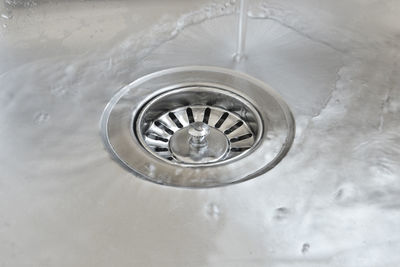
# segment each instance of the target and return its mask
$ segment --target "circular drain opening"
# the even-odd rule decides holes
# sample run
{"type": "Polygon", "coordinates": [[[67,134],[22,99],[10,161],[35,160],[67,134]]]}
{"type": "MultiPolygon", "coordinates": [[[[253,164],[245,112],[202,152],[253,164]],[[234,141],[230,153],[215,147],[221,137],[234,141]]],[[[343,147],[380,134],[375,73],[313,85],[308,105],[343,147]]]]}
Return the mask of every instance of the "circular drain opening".
{"type": "Polygon", "coordinates": [[[245,74],[226,69],[213,67],[179,67],[165,70],[150,74],[137,80],[124,88],[113,97],[103,113],[101,124],[103,138],[108,149],[119,163],[144,179],[161,184],[183,187],[212,187],[241,182],[259,176],[274,167],[286,155],[293,141],[295,128],[293,117],[287,105],[265,84],[245,74]]]}
{"type": "Polygon", "coordinates": [[[258,112],[251,103],[240,96],[221,88],[200,85],[185,87],[169,91],[154,98],[142,108],[135,122],[136,133],[142,145],[150,152],[159,158],[183,166],[203,166],[221,164],[227,161],[236,159],[250,153],[260,139],[263,131],[262,120],[258,112]]]}

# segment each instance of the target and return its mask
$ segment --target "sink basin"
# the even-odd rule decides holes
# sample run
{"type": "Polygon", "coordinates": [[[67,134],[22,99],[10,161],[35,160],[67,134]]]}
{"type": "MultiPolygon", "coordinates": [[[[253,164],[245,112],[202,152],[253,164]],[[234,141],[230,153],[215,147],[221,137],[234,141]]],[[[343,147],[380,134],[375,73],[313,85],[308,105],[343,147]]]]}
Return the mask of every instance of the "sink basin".
{"type": "MultiPolygon", "coordinates": [[[[236,44],[237,9],[235,1],[155,1],[99,1],[4,0],[0,4],[0,206],[0,266],[291,266],[400,266],[400,232],[400,47],[400,3],[393,1],[273,0],[249,2],[246,59],[238,63],[233,60],[236,44]],[[167,69],[189,65],[228,69],[253,77],[271,88],[291,109],[296,125],[296,133],[290,150],[274,168],[242,183],[207,189],[180,188],[151,183],[114,160],[104,145],[101,134],[101,117],[110,99],[128,84],[146,75],[167,69]]],[[[177,176],[189,179],[196,169],[186,172],[184,167],[177,176]]],[[[153,88],[138,88],[134,95],[142,97],[153,88]]],[[[231,164],[229,173],[241,173],[240,165],[231,164]]],[[[158,173],[152,165],[147,165],[146,174],[158,173]]],[[[234,89],[239,93],[250,89],[243,84],[234,89]]],[[[122,153],[130,155],[129,147],[120,146],[122,153]]]]}

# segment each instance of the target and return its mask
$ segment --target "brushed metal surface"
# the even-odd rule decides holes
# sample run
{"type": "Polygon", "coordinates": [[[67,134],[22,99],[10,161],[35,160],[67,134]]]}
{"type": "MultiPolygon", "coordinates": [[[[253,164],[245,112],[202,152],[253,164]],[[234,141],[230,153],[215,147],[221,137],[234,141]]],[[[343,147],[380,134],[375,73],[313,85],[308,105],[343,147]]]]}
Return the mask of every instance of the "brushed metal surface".
{"type": "Polygon", "coordinates": [[[400,61],[399,57],[400,5],[398,1],[359,1],[279,0],[251,1],[247,33],[246,60],[234,64],[232,57],[236,47],[236,19],[232,14],[233,3],[225,1],[71,1],[7,0],[0,3],[0,266],[317,266],[400,266],[399,198],[400,192],[400,61]],[[280,94],[292,109],[296,120],[296,137],[291,151],[278,166],[258,179],[224,188],[193,190],[164,187],[134,178],[110,158],[99,136],[99,119],[110,98],[124,86],[147,73],[182,65],[211,65],[239,70],[264,81],[280,94]]]}

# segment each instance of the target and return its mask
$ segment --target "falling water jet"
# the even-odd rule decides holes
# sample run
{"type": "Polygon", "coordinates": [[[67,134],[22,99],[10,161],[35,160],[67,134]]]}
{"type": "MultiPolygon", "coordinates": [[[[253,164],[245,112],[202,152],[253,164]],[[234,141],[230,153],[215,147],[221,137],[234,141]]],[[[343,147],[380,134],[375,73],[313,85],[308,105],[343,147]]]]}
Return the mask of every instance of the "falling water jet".
{"type": "Polygon", "coordinates": [[[247,18],[248,4],[248,0],[240,0],[239,13],[239,17],[237,37],[237,47],[236,52],[234,55],[234,59],[236,62],[240,62],[246,58],[245,51],[246,38],[247,26],[247,18]]]}

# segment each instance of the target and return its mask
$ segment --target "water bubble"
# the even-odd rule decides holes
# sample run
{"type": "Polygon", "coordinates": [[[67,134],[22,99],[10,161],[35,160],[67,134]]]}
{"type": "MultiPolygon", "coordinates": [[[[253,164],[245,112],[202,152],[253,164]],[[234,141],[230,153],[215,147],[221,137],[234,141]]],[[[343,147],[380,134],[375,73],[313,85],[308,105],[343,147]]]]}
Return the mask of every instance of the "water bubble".
{"type": "Polygon", "coordinates": [[[220,215],[220,210],[218,206],[214,203],[211,203],[207,205],[206,209],[206,213],[211,217],[215,219],[218,219],[220,215]]]}
{"type": "Polygon", "coordinates": [[[34,122],[37,124],[42,124],[48,121],[50,117],[50,115],[48,113],[44,112],[39,112],[34,115],[34,122]]]}
{"type": "Polygon", "coordinates": [[[309,250],[310,248],[310,244],[306,243],[304,243],[302,247],[301,252],[302,254],[306,254],[309,250]]]}

